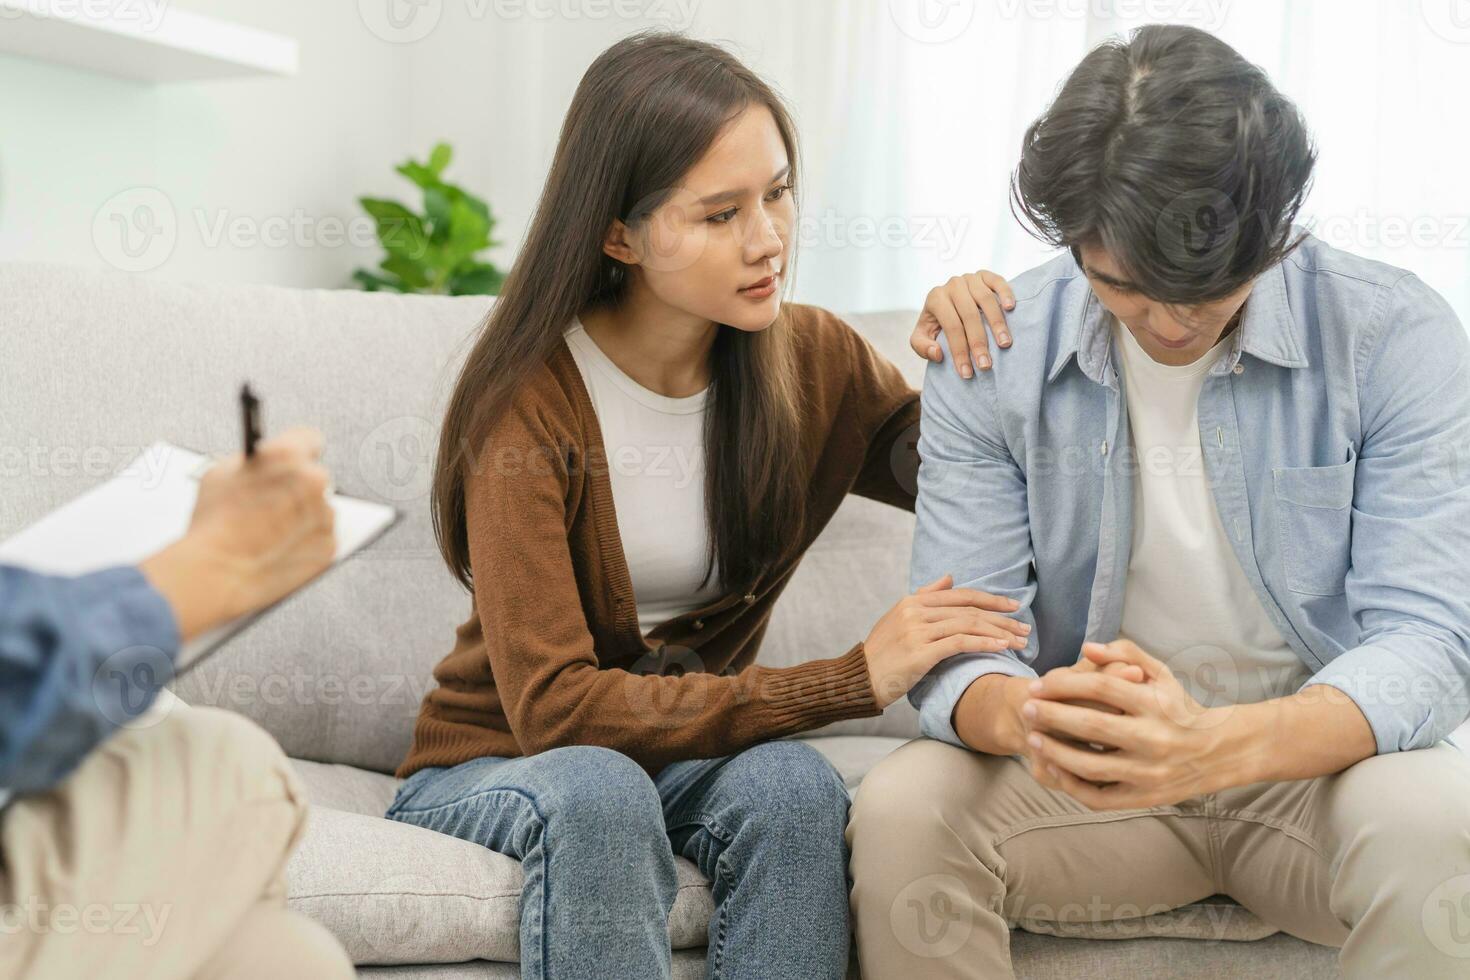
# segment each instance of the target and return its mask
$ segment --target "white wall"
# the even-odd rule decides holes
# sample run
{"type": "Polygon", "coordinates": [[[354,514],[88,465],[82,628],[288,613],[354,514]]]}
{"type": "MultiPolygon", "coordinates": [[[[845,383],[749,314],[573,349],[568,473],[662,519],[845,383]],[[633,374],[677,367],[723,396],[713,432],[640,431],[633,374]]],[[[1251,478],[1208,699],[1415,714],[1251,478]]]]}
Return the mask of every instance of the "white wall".
{"type": "Polygon", "coordinates": [[[1470,321],[1470,188],[1462,163],[1470,152],[1470,23],[1453,20],[1453,0],[895,0],[176,0],[176,5],[295,35],[302,43],[299,77],[150,87],[0,56],[0,257],[122,263],[106,213],[148,203],[157,187],[177,216],[177,242],[167,259],[145,273],[175,278],[338,286],[379,255],[354,200],[364,194],[416,197],[390,167],[446,138],[459,152],[449,175],[486,196],[500,220],[496,261],[507,264],[529,218],[576,82],[595,55],[619,37],[646,27],[673,27],[725,43],[781,89],[795,109],[806,158],[797,298],[846,311],[917,305],[927,288],[956,271],[986,265],[1014,275],[1046,255],[1010,218],[1006,187],[1022,133],[1090,43],[1151,18],[1210,28],[1265,68],[1304,109],[1323,149],[1318,181],[1306,212],[1335,244],[1417,270],[1470,321]],[[222,219],[257,235],[274,228],[300,240],[283,245],[208,240],[222,219]],[[365,248],[323,240],[349,221],[365,248]],[[407,19],[396,29],[385,17],[390,6],[407,19]]]}
{"type": "Polygon", "coordinates": [[[488,191],[512,243],[524,229],[579,75],[604,46],[641,27],[672,25],[726,44],[777,86],[794,106],[806,157],[802,204],[805,220],[796,297],[844,311],[917,306],[927,289],[957,271],[986,266],[1014,275],[1049,255],[1011,218],[1007,189],[1023,132],[1091,44],[1150,21],[1181,22],[1213,31],[1263,68],[1303,110],[1322,151],[1317,180],[1302,217],[1334,245],[1414,270],[1445,295],[1470,325],[1470,184],[1462,164],[1470,154],[1470,18],[1456,19],[1458,0],[804,0],[623,0],[629,9],[653,14],[626,17],[579,14],[598,0],[445,0],[427,5],[408,41],[415,144],[451,133],[466,152],[465,172],[488,191]],[[476,93],[446,98],[458,84],[476,93]]]}
{"type": "Polygon", "coordinates": [[[172,279],[277,283],[296,286],[343,285],[354,266],[375,263],[378,251],[366,226],[367,248],[332,243],[332,220],[355,219],[359,194],[399,191],[390,167],[413,151],[406,122],[411,106],[403,91],[406,64],[400,50],[364,30],[354,5],[336,0],[194,0],[174,5],[298,37],[301,43],[301,72],[293,78],[256,78],[156,86],[0,55],[0,259],[33,259],[91,265],[119,265],[172,279]],[[164,229],[137,257],[128,257],[112,213],[134,220],[133,246],[142,249],[146,228],[164,229]]]}

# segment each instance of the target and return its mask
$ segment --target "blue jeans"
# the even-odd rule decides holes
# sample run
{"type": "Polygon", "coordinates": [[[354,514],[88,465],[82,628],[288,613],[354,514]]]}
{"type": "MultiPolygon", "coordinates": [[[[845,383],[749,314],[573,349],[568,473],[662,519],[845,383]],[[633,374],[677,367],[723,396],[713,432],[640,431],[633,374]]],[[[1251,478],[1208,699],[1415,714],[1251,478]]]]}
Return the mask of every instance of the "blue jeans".
{"type": "Polygon", "coordinates": [[[804,742],[777,739],[726,757],[673,763],[653,777],[625,754],[598,746],[568,746],[521,758],[488,757],[416,771],[400,787],[386,817],[466,839],[520,860],[525,878],[520,907],[521,970],[525,980],[576,980],[580,978],[654,980],[672,975],[668,919],[676,894],[675,854],[687,857],[712,882],[715,911],[708,928],[707,977],[726,980],[837,979],[845,977],[850,931],[845,829],[850,801],[840,777],[822,755],[804,742]]]}

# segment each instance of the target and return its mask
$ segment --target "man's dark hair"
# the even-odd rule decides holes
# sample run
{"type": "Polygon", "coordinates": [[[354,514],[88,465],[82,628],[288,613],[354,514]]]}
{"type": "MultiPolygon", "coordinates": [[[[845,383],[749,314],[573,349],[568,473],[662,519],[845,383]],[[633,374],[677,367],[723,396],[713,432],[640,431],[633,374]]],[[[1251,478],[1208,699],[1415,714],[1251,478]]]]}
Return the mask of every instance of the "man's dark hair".
{"type": "Polygon", "coordinates": [[[1230,295],[1295,249],[1292,226],[1308,189],[1317,153],[1296,106],[1275,89],[1264,73],[1215,36],[1191,27],[1149,25],[1093,49],[1070,75],[1052,104],[1027,130],[1011,189],[1013,210],[1041,239],[1079,255],[1081,245],[1101,246],[1122,268],[1129,283],[1148,298],[1191,306],[1230,295]]]}

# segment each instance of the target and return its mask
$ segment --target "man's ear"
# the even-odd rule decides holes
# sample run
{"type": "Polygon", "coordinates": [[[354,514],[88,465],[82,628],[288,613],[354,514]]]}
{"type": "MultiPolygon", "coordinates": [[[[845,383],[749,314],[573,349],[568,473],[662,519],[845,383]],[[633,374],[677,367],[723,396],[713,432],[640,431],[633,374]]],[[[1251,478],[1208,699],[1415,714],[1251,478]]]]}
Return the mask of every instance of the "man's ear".
{"type": "Polygon", "coordinates": [[[617,261],[629,266],[640,265],[639,257],[633,246],[634,238],[633,234],[623,221],[615,219],[609,228],[603,240],[602,249],[605,254],[617,261]]]}

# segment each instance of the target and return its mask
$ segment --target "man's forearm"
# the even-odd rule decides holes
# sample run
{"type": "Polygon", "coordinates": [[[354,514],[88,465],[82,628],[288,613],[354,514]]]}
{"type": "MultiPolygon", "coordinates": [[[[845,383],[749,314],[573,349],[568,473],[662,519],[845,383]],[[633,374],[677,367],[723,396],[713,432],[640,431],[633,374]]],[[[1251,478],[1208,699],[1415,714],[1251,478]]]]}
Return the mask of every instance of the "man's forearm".
{"type": "Polygon", "coordinates": [[[1209,781],[1222,783],[1207,791],[1265,781],[1276,782],[1310,778],[1337,773],[1377,753],[1377,746],[1372,729],[1359,707],[1348,695],[1329,685],[1313,684],[1290,696],[1257,703],[1220,706],[1210,712],[1228,712],[1223,723],[1224,738],[1216,778],[1209,781]]]}
{"type": "Polygon", "coordinates": [[[966,745],[975,751],[997,755],[1014,755],[1023,752],[1025,732],[1021,722],[1020,708],[1028,695],[1028,688],[1033,678],[1000,673],[990,673],[982,676],[969,685],[955,706],[952,723],[956,733],[966,745]]]}

